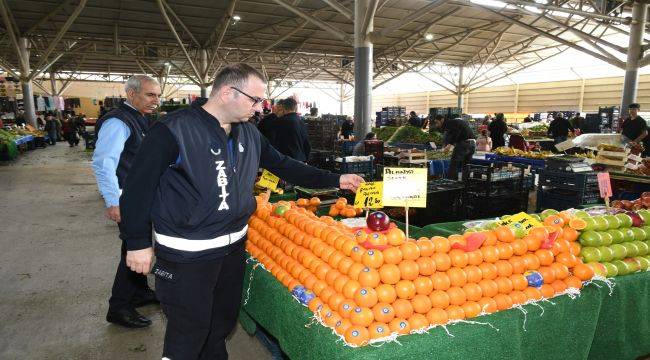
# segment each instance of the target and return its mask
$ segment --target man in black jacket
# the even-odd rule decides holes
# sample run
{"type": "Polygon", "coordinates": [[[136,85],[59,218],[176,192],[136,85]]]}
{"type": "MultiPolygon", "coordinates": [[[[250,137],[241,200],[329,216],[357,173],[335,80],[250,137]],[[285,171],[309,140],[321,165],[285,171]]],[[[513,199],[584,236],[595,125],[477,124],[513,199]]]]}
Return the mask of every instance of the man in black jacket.
{"type": "Polygon", "coordinates": [[[550,124],[549,126],[548,133],[549,136],[554,139],[554,143],[557,144],[566,141],[568,138],[569,132],[574,132],[574,128],[568,120],[564,118],[562,114],[558,114],[550,124]]]}
{"type": "Polygon", "coordinates": [[[306,162],[309,157],[311,148],[305,123],[303,121],[297,113],[297,102],[292,98],[287,98],[282,101],[283,115],[274,122],[271,126],[274,135],[269,141],[273,147],[281,153],[301,162],[306,162]]]}
{"type": "Polygon", "coordinates": [[[333,187],[355,190],[363,180],[357,175],[337,175],[305,165],[277,152],[248,120],[254,111],[260,111],[266,86],[263,76],[247,64],[235,64],[226,67],[216,76],[209,99],[202,105],[198,104],[169,114],[151,128],[129,174],[120,204],[123,224],[121,236],[128,250],[127,263],[134,271],[145,274],[149,272],[154,251],[147,237],[150,220],[154,227],[156,263],[152,271],[156,277],[156,291],[167,318],[167,325],[163,356],[170,359],[227,359],[225,340],[235,325],[240,304],[245,266],[245,242],[249,218],[256,209],[253,188],[259,166],[263,167],[291,183],[311,187],[333,187]]]}
{"type": "Polygon", "coordinates": [[[447,177],[453,180],[458,180],[458,172],[462,170],[465,165],[471,162],[472,157],[476,150],[476,141],[473,132],[466,121],[458,118],[446,120],[443,115],[437,115],[434,120],[434,125],[439,131],[443,132],[443,142],[445,146],[443,150],[448,151],[453,145],[453,149],[450,161],[450,165],[447,177]]]}

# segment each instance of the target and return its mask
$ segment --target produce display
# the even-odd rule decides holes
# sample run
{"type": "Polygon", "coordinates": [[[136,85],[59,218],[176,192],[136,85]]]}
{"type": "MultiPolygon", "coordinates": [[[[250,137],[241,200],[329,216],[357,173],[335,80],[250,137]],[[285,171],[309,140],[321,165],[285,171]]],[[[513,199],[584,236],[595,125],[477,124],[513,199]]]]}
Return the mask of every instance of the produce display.
{"type": "Polygon", "coordinates": [[[507,147],[497,147],[493,152],[498,155],[509,156],[521,157],[533,159],[547,159],[545,158],[555,155],[549,151],[523,151],[518,149],[507,147]]]}
{"type": "Polygon", "coordinates": [[[362,214],[363,210],[359,208],[357,209],[347,203],[347,198],[339,198],[335,203],[330,206],[328,214],[332,217],[339,216],[348,218],[352,218],[362,214]]]}
{"type": "Polygon", "coordinates": [[[386,141],[394,143],[424,144],[431,142],[440,143],[442,142],[442,137],[440,133],[436,132],[428,133],[423,131],[419,128],[409,125],[398,127],[394,134],[386,141]]]}
{"type": "Polygon", "coordinates": [[[376,134],[378,139],[384,141],[384,142],[388,141],[398,128],[399,127],[389,126],[383,126],[385,127],[377,128],[373,128],[372,131],[376,134]]]}
{"type": "Polygon", "coordinates": [[[350,346],[361,346],[391,339],[399,336],[549,298],[569,292],[578,292],[584,282],[594,278],[596,264],[585,265],[580,258],[579,230],[589,226],[588,221],[574,216],[568,212],[543,214],[543,225],[526,231],[520,226],[510,226],[488,223],[489,229],[472,229],[465,233],[443,237],[407,239],[404,233],[392,223],[386,213],[376,212],[368,216],[365,227],[349,228],[330,216],[319,216],[292,202],[272,204],[263,196],[257,196],[257,209],[249,223],[248,252],[255,258],[289,290],[296,299],[309,308],[323,325],[329,327],[350,346]]]}
{"type": "Polygon", "coordinates": [[[548,125],[544,124],[540,124],[521,130],[521,135],[526,138],[543,138],[548,136],[548,129],[549,129],[548,125]]]}
{"type": "Polygon", "coordinates": [[[650,266],[650,225],[650,210],[641,209],[635,212],[615,209],[611,213],[592,217],[584,211],[580,211],[575,214],[585,220],[585,228],[578,239],[582,246],[580,255],[585,262],[597,265],[596,272],[610,277],[648,270],[650,266]]]}

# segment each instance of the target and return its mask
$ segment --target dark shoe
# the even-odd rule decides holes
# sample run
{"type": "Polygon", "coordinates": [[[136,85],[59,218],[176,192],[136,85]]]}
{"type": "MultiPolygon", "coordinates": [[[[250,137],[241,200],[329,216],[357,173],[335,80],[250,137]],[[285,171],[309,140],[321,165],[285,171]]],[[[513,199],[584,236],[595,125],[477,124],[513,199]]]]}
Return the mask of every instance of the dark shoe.
{"type": "Polygon", "coordinates": [[[158,304],[159,300],[157,299],[154,291],[150,289],[149,289],[139,294],[136,294],[131,301],[131,304],[135,307],[141,307],[150,304],[158,304]]]}
{"type": "Polygon", "coordinates": [[[106,316],[106,320],[111,323],[129,328],[142,328],[150,326],[153,322],[140,314],[134,309],[122,309],[124,310],[109,311],[106,316]]]}

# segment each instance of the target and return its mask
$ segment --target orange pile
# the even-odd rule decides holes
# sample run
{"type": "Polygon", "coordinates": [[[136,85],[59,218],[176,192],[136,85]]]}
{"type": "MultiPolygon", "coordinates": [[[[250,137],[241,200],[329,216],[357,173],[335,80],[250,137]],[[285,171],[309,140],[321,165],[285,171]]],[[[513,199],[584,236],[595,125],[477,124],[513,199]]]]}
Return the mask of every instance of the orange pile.
{"type": "Polygon", "coordinates": [[[412,331],[510,308],[515,305],[552,297],[568,288],[580,288],[583,281],[593,278],[593,271],[576,257],[580,250],[575,229],[563,225],[568,222],[559,215],[546,223],[547,227],[535,228],[525,237],[517,240],[512,229],[504,226],[485,232],[487,239],[478,250],[467,252],[451,247],[456,242],[463,243],[471,234],[426,238],[393,242],[402,244],[382,250],[366,249],[359,245],[351,230],[328,216],[318,217],[302,208],[293,207],[281,216],[272,215],[273,206],[258,198],[259,208],[250,221],[249,238],[246,249],[290,290],[299,284],[310,290],[317,296],[307,305],[328,326],[353,346],[365,345],[371,340],[383,338],[393,333],[406,334],[412,331]],[[524,273],[529,270],[538,271],[546,281],[540,288],[530,287],[524,273]],[[539,249],[548,236],[549,230],[562,232],[550,249],[539,249]]]}
{"type": "Polygon", "coordinates": [[[329,211],[329,216],[333,217],[338,216],[349,218],[355,217],[363,213],[363,210],[360,208],[354,208],[354,206],[347,204],[347,198],[339,198],[336,203],[331,205],[329,211]]]}
{"type": "Polygon", "coordinates": [[[321,200],[317,197],[313,197],[310,199],[302,198],[298,199],[295,203],[297,206],[305,208],[310,211],[312,212],[316,212],[318,207],[321,203],[321,200]]]}

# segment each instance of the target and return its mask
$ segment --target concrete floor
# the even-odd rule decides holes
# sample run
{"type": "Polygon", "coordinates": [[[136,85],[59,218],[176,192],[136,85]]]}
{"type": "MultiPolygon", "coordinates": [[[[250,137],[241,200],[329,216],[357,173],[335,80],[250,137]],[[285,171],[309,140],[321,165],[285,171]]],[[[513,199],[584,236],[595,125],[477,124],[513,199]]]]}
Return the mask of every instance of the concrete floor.
{"type": "MultiPolygon", "coordinates": [[[[161,359],[165,320],[158,305],[140,308],[140,312],[152,319],[153,324],[150,328],[131,330],[106,323],[107,301],[119,256],[120,243],[116,225],[103,216],[103,202],[99,195],[90,164],[90,153],[86,153],[81,145],[77,148],[70,148],[65,142],[28,152],[12,163],[0,163],[0,359],[161,359]]],[[[271,355],[255,338],[250,336],[238,325],[227,345],[232,359],[270,359],[271,355]]]]}

